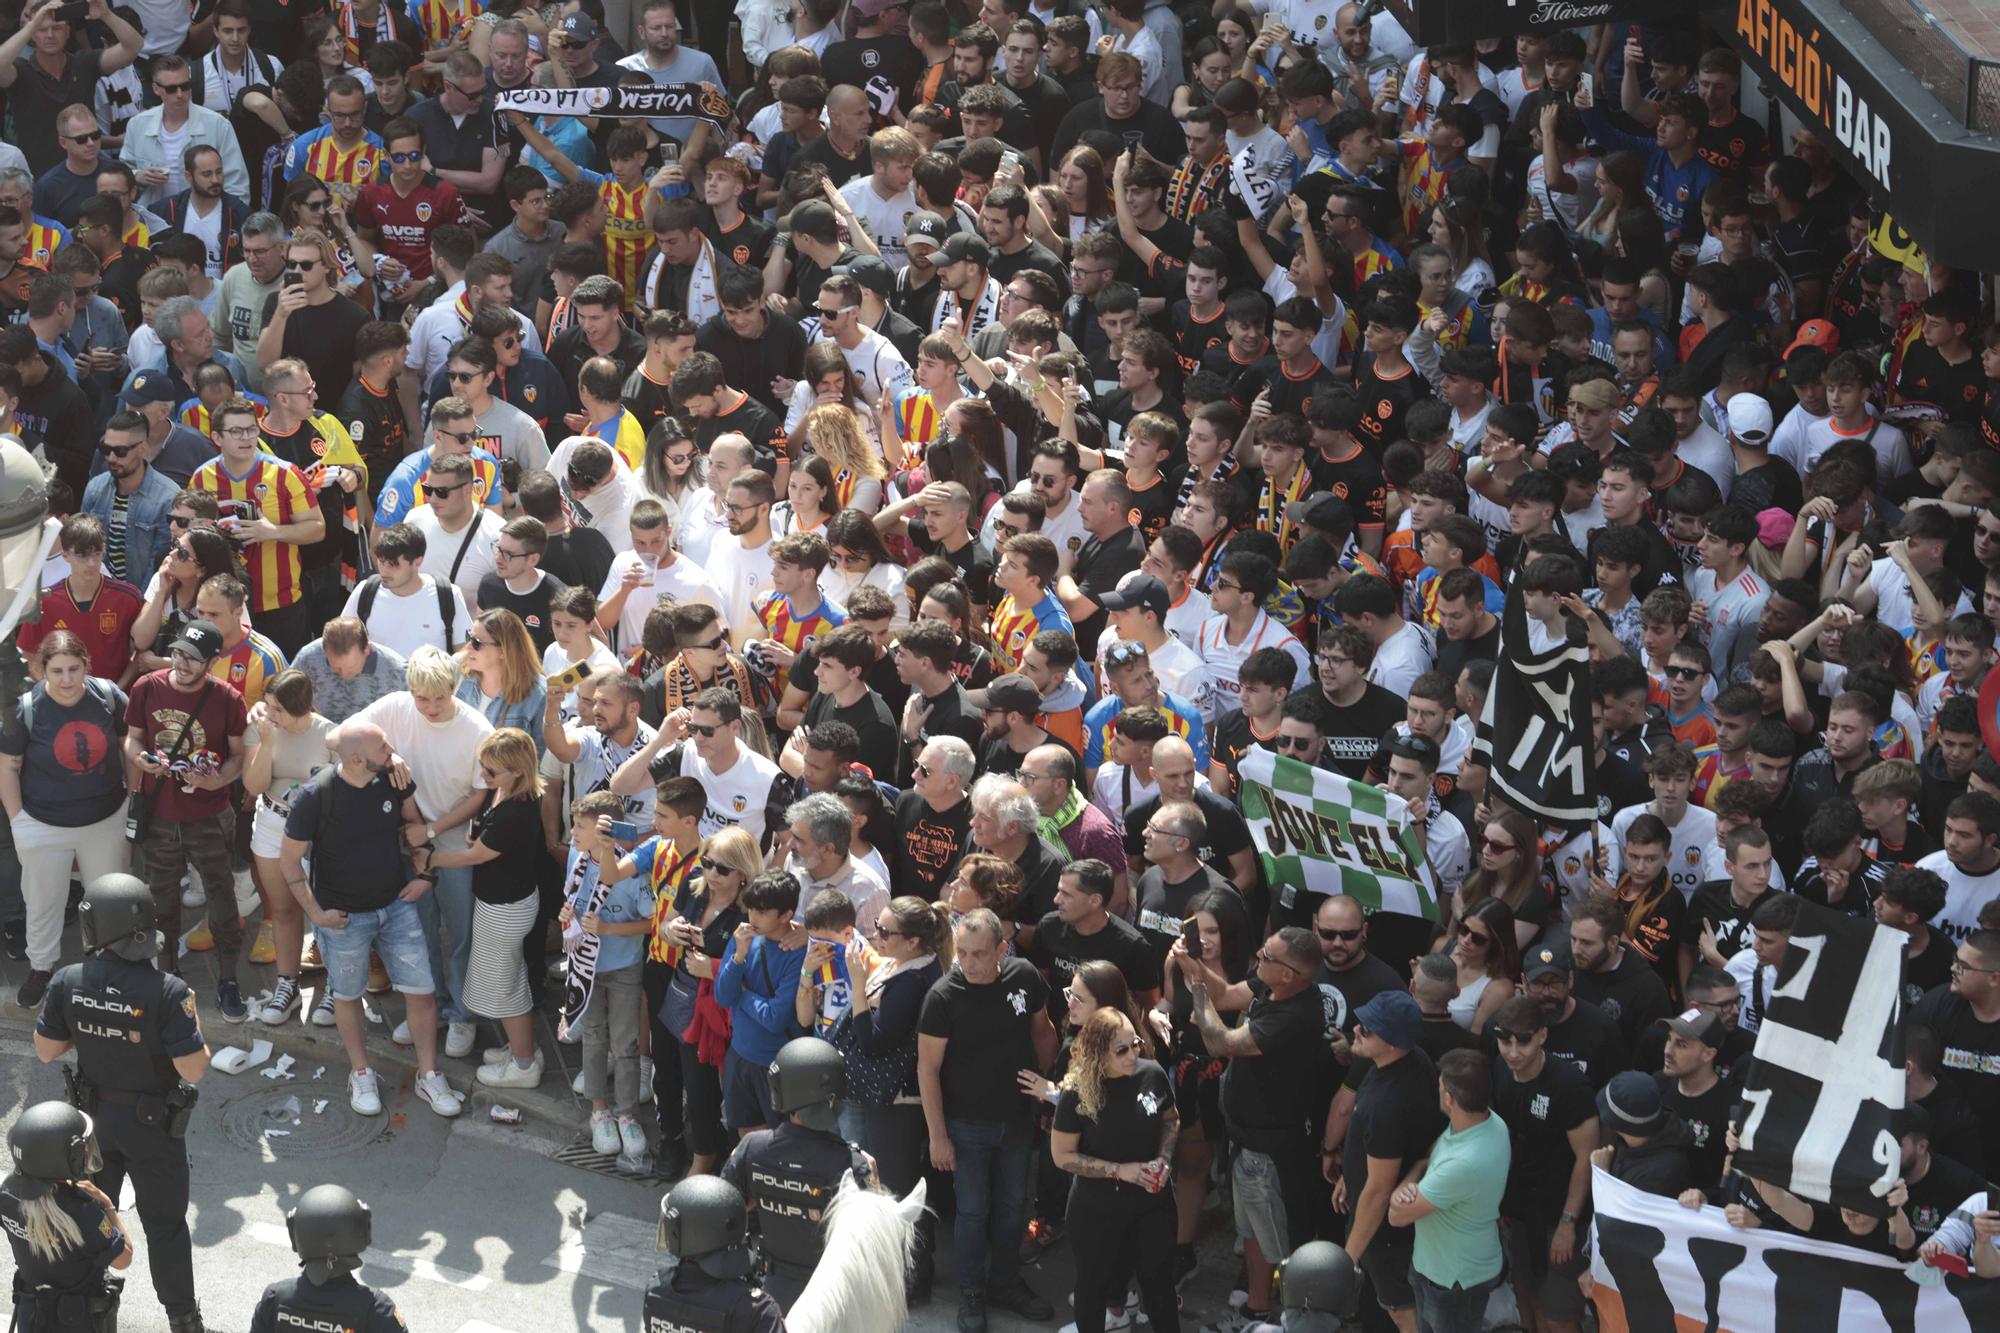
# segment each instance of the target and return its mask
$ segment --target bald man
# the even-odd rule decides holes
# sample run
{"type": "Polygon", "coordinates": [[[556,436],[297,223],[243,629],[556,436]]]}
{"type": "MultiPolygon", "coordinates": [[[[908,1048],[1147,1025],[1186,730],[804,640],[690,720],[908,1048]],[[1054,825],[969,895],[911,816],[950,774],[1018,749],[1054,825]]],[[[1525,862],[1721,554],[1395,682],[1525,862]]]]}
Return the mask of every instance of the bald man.
{"type": "Polygon", "coordinates": [[[1059,744],[1045,744],[1028,751],[1016,776],[1040,810],[1044,836],[1057,836],[1073,861],[1092,857],[1105,862],[1113,870],[1113,891],[1106,909],[1116,917],[1126,917],[1129,905],[1129,884],[1124,843],[1117,826],[1103,810],[1086,799],[1076,784],[1077,760],[1073,752],[1059,744]]]}
{"type": "Polygon", "coordinates": [[[396,757],[385,732],[369,721],[348,721],[328,738],[340,762],[314,776],[294,794],[280,853],[283,877],[317,933],[337,1028],[350,1063],[349,1104],[359,1115],[381,1114],[380,1082],[368,1062],[363,1007],[371,949],[379,953],[394,989],[402,993],[417,1055],[417,1093],[439,1116],[455,1117],[463,1107],[437,1067],[438,1008],[428,946],[415,903],[436,886],[431,849],[421,844],[423,821],[412,787],[398,791],[388,773],[396,757]]]}
{"type": "Polygon", "coordinates": [[[1132,805],[1125,817],[1125,848],[1132,873],[1140,873],[1145,865],[1145,826],[1162,805],[1177,801],[1191,802],[1202,812],[1206,827],[1206,839],[1198,851],[1198,858],[1239,889],[1248,902],[1256,899],[1260,891],[1259,865],[1248,825],[1234,803],[1214,790],[1203,776],[1198,776],[1194,752],[1185,739],[1171,735],[1154,742],[1152,760],[1158,793],[1132,805]]]}

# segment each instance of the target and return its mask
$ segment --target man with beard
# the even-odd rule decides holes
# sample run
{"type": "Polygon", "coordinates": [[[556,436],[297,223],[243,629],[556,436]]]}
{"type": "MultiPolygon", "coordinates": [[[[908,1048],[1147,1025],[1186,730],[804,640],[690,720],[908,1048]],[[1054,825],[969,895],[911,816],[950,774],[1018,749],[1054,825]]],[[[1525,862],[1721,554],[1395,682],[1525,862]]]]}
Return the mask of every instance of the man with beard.
{"type": "Polygon", "coordinates": [[[1027,755],[1039,747],[1058,742],[1056,737],[1037,723],[1043,708],[1043,694],[1021,673],[1009,673],[995,678],[986,688],[978,766],[980,773],[1017,774],[1027,755]]]}
{"type": "Polygon", "coordinates": [[[1661,1068],[1654,1076],[1666,1106],[1687,1123],[1693,1139],[1694,1185],[1710,1198],[1717,1197],[1726,1157],[1726,1131],[1739,1095],[1738,1079],[1724,1079],[1717,1071],[1720,1048],[1730,1031],[1720,1014],[1691,1007],[1665,1022],[1666,1035],[1661,1068]]]}
{"type": "Polygon", "coordinates": [[[1571,919],[1570,942],[1575,971],[1572,984],[1575,995],[1597,1004],[1618,1027],[1624,1042],[1630,1047],[1648,1025],[1670,1012],[1671,1000],[1665,982],[1644,957],[1623,942],[1624,908],[1614,900],[1595,895],[1575,908],[1571,919]]]}
{"type": "Polygon", "coordinates": [[[892,122],[899,112],[906,112],[917,104],[913,97],[918,79],[924,74],[924,61],[908,37],[909,0],[857,0],[849,7],[854,23],[854,37],[829,44],[821,59],[821,73],[829,86],[847,85],[861,88],[868,96],[878,127],[892,122]]]}
{"type": "MultiPolygon", "coordinates": [[[[657,85],[709,83],[721,87],[724,81],[711,54],[682,45],[680,20],[673,0],[649,0],[640,11],[639,31],[644,48],[618,62],[618,68],[643,73],[657,85]]],[[[697,123],[693,117],[659,117],[647,121],[656,132],[677,143],[685,143],[697,123]]]]}
{"type": "Polygon", "coordinates": [[[1548,1026],[1547,1050],[1550,1055],[1573,1064],[1589,1081],[1594,1091],[1603,1088],[1613,1076],[1628,1067],[1627,1050],[1614,1021],[1595,1003],[1577,998],[1572,989],[1572,961],[1569,947],[1561,943],[1534,946],[1523,960],[1523,993],[1541,1006],[1548,1026]]]}
{"type": "Polygon", "coordinates": [[[179,489],[176,484],[148,463],[147,419],[135,411],[123,408],[111,417],[97,451],[105,458],[105,471],[92,479],[83,494],[79,512],[96,516],[104,525],[107,536],[105,568],[109,576],[142,585],[159,566],[173,538],[166,518],[179,489]]]}
{"type": "Polygon", "coordinates": [[[248,205],[239,198],[224,194],[223,158],[218,150],[206,144],[189,149],[185,166],[186,189],[160,204],[161,215],[171,228],[202,240],[206,249],[206,270],[209,277],[219,279],[240,255],[240,232],[249,215],[248,205]]]}

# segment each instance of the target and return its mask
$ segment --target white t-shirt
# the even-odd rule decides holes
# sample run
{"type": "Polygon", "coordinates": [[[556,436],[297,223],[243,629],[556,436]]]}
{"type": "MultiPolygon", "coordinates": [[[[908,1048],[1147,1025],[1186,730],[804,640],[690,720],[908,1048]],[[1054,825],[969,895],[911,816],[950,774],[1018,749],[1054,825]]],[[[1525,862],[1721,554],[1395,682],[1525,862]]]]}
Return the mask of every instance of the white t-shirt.
{"type": "MultiPolygon", "coordinates": [[[[408,691],[397,691],[373,702],[352,718],[381,727],[394,751],[410,766],[418,808],[427,821],[441,819],[484,782],[479,781],[477,754],[479,746],[494,728],[476,708],[454,699],[452,719],[442,724],[431,722],[420,713],[414,698],[408,691]]],[[[439,833],[439,848],[447,850],[463,849],[467,844],[467,823],[439,833]]]]}
{"type": "MultiPolygon", "coordinates": [[[[1868,582],[1877,599],[1875,614],[1877,621],[1907,635],[1914,627],[1914,600],[1908,575],[1891,559],[1884,557],[1873,562],[1868,582]]],[[[1955,615],[1969,612],[1973,609],[1968,597],[1961,591],[1959,599],[1951,614],[1955,615]]]]}
{"type": "Polygon", "coordinates": [[[222,277],[226,243],[231,237],[224,234],[222,223],[224,210],[219,200],[216,206],[205,218],[190,205],[183,218],[181,230],[204,241],[207,257],[205,267],[208,276],[213,280],[222,277]]]}
{"type": "Polygon", "coordinates": [[[1119,827],[1123,827],[1125,816],[1130,809],[1160,794],[1157,782],[1142,782],[1131,778],[1129,769],[1123,765],[1107,762],[1099,768],[1091,790],[1091,801],[1114,820],[1119,827]]]}
{"type": "MultiPolygon", "coordinates": [[[[642,584],[626,599],[615,629],[614,644],[622,650],[628,651],[640,645],[646,616],[661,599],[669,598],[676,602],[697,601],[725,611],[722,594],[704,570],[691,559],[674,556],[671,563],[658,566],[653,577],[653,596],[647,597],[642,584]]],[[[604,586],[599,593],[600,604],[615,595],[623,584],[626,570],[644,565],[641,558],[635,551],[622,551],[615,556],[604,586]]]]}
{"type": "Polygon", "coordinates": [[[1406,622],[1401,629],[1378,647],[1367,673],[1366,679],[1406,698],[1411,685],[1418,676],[1432,669],[1436,659],[1435,643],[1430,629],[1414,622],[1406,622]]]}
{"type": "Polygon", "coordinates": [[[775,785],[792,782],[774,762],[739,744],[738,758],[724,773],[717,774],[704,762],[691,743],[682,742],[680,775],[694,777],[702,784],[709,803],[700,820],[699,830],[704,839],[725,828],[741,827],[763,846],[767,835],[766,811],[772,804],[775,785]]]}
{"type": "Polygon", "coordinates": [[[1286,651],[1294,660],[1297,670],[1293,689],[1302,688],[1311,681],[1310,662],[1303,644],[1288,630],[1261,609],[1240,643],[1228,642],[1226,616],[1214,613],[1200,628],[1195,646],[1210,674],[1215,692],[1215,708],[1218,716],[1240,707],[1240,671],[1243,661],[1259,648],[1274,647],[1286,651]]]}
{"type": "Polygon", "coordinates": [[[1807,432],[1815,425],[1827,421],[1827,417],[1810,413],[1802,403],[1793,406],[1776,428],[1768,449],[1771,456],[1789,462],[1802,476],[1806,470],[1804,463],[1807,432]]]}
{"type": "Polygon", "coordinates": [[[1180,601],[1170,608],[1164,626],[1169,633],[1191,649],[1196,647],[1202,625],[1214,614],[1211,609],[1208,595],[1190,585],[1180,601]]]}
{"type": "Polygon", "coordinates": [[[895,608],[892,617],[892,625],[901,626],[909,624],[909,600],[904,591],[905,577],[901,566],[886,562],[875,565],[858,577],[845,568],[831,566],[823,573],[820,583],[824,595],[835,604],[845,607],[854,591],[862,587],[878,588],[889,596],[895,608]]]}
{"type": "MultiPolygon", "coordinates": [[[[470,614],[478,613],[477,589],[484,577],[497,569],[496,548],[503,522],[499,515],[486,507],[475,507],[473,522],[477,527],[453,580],[470,614]]],[[[451,568],[466,540],[466,528],[450,533],[444,531],[431,505],[425,504],[411,509],[402,520],[422,533],[426,541],[425,570],[441,577],[451,577],[451,568]]]]}
{"type": "Polygon", "coordinates": [[[1940,850],[1925,857],[1917,863],[1917,868],[1934,872],[1945,881],[1947,888],[1946,905],[1929,924],[1935,929],[1942,930],[1955,942],[1963,943],[1978,927],[1978,918],[1982,908],[2000,894],[2000,867],[1982,876],[1969,875],[1954,866],[1946,852],[1940,850]]]}
{"type": "MultiPolygon", "coordinates": [[[[1076,494],[1073,490],[1068,505],[1059,516],[1045,517],[1040,533],[1055,543],[1060,558],[1066,554],[1072,560],[1088,535],[1084,527],[1076,494]]],[[[996,521],[1001,506],[996,504],[990,507],[981,526],[980,536],[990,550],[995,548],[996,521]]],[[[1032,484],[1025,478],[1013,488],[1013,494],[1028,495],[1032,484]]]]}
{"type": "Polygon", "coordinates": [[[1724,499],[1728,497],[1737,473],[1734,456],[1725,438],[1704,423],[1676,446],[1676,454],[1688,466],[1704,472],[1715,481],[1724,499]]]}
{"type": "Polygon", "coordinates": [[[725,532],[715,536],[706,567],[721,597],[723,618],[735,644],[740,645],[763,633],[762,625],[755,612],[754,600],[758,594],[770,588],[773,565],[769,540],[757,548],[746,550],[738,536],[725,532]]]}
{"type": "MultiPolygon", "coordinates": [[[[417,588],[410,594],[396,594],[385,586],[378,586],[367,620],[370,640],[388,647],[406,659],[419,647],[428,644],[449,652],[455,644],[465,642],[473,619],[462,592],[456,587],[445,583],[444,573],[420,575],[417,588]],[[446,628],[440,617],[439,583],[448,586],[453,616],[450,632],[451,642],[447,642],[446,628]]],[[[342,614],[357,617],[364,590],[358,585],[349,595],[342,614]]]]}
{"type": "MultiPolygon", "coordinates": [[[[1674,886],[1679,889],[1684,900],[1691,900],[1692,894],[1707,877],[1706,863],[1709,850],[1716,845],[1716,821],[1713,812],[1703,807],[1690,804],[1683,813],[1678,823],[1669,827],[1668,871],[1674,886]]],[[[1640,803],[1625,808],[1614,814],[1611,832],[1621,849],[1630,826],[1640,816],[1649,812],[1649,803],[1640,803]]]]}
{"type": "MultiPolygon", "coordinates": [[[[586,659],[593,676],[615,674],[623,669],[617,659],[601,640],[591,637],[589,641],[590,651],[586,659]]],[[[543,671],[545,676],[553,676],[567,669],[578,661],[568,654],[559,642],[551,642],[543,654],[543,671]]],[[[573,689],[564,696],[560,715],[565,722],[574,723],[579,715],[577,690],[573,689]]]]}
{"type": "MultiPolygon", "coordinates": [[[[1915,469],[1904,433],[1894,425],[1870,423],[1873,432],[1871,444],[1876,457],[1877,485],[1884,488],[1898,477],[1915,469]]],[[[1800,460],[1795,464],[1802,477],[1814,470],[1820,458],[1836,444],[1849,439],[1869,438],[1869,430],[1852,433],[1840,430],[1830,416],[1812,422],[1805,428],[1800,460]]]]}
{"type": "MultiPolygon", "coordinates": [[[[896,269],[907,267],[908,261],[904,240],[906,232],[905,217],[918,208],[913,188],[907,186],[899,193],[885,199],[875,187],[872,172],[854,178],[841,188],[841,194],[877,244],[883,260],[896,269]]],[[[817,299],[817,293],[801,293],[801,298],[810,302],[817,299]]]]}
{"type": "Polygon", "coordinates": [[[727,514],[716,506],[714,492],[706,485],[689,493],[681,509],[682,522],[675,529],[674,540],[681,553],[698,565],[705,566],[715,539],[727,532],[727,514]]]}

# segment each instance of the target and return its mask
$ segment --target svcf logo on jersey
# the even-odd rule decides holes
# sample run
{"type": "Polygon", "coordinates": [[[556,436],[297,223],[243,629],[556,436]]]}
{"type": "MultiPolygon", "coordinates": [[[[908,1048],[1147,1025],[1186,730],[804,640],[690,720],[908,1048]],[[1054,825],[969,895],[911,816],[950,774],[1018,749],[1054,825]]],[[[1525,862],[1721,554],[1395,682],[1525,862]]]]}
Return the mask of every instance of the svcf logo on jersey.
{"type": "Polygon", "coordinates": [[[415,211],[419,222],[427,223],[433,214],[432,205],[426,201],[418,204],[415,211]]]}
{"type": "Polygon", "coordinates": [[[747,809],[747,801],[745,797],[739,794],[732,798],[732,805],[737,814],[741,814],[747,809]]]}
{"type": "Polygon", "coordinates": [[[538,396],[538,387],[532,384],[530,384],[524,387],[524,396],[526,401],[532,405],[536,400],[538,396]]]}

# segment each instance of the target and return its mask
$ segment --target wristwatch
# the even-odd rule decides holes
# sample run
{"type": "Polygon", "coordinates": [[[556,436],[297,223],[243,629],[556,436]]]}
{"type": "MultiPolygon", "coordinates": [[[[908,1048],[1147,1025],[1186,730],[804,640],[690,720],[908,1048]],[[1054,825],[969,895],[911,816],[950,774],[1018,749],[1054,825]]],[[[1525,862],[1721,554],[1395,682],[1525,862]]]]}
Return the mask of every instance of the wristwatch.
{"type": "Polygon", "coordinates": [[[435,843],[438,837],[438,833],[434,824],[428,822],[425,826],[426,840],[430,843],[435,843]]]}

